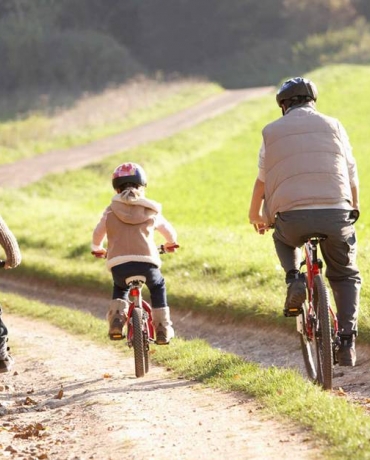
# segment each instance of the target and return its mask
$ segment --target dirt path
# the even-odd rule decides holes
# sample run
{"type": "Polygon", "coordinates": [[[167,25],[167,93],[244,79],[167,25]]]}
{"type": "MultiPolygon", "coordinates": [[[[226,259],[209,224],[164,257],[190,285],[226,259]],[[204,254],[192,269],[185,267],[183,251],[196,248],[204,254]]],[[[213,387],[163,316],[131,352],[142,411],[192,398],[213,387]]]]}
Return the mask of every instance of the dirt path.
{"type": "Polygon", "coordinates": [[[153,141],[159,140],[175,134],[180,131],[190,128],[208,119],[223,113],[244,101],[259,97],[272,91],[273,87],[261,87],[236,90],[229,90],[207,99],[200,103],[178,113],[113,136],[99,140],[87,145],[79,146],[66,150],[52,151],[35,157],[22,160],[12,164],[0,165],[0,187],[14,187],[25,186],[38,180],[48,173],[61,173],[68,170],[77,169],[107,156],[153,141]]]}
{"type": "Polygon", "coordinates": [[[123,358],[119,353],[70,336],[64,332],[47,324],[9,316],[8,321],[12,334],[16,360],[15,372],[1,377],[0,398],[0,443],[4,458],[25,459],[85,460],[89,459],[106,460],[119,458],[140,460],[161,458],[186,460],[218,458],[243,459],[275,459],[278,450],[280,459],[318,459],[321,455],[311,442],[308,434],[291,425],[287,426],[278,420],[272,421],[263,416],[255,402],[234,394],[227,394],[208,389],[196,383],[174,378],[161,367],[152,367],[149,374],[143,379],[134,378],[133,358],[123,358]]]}
{"type": "MultiPolygon", "coordinates": [[[[133,358],[123,359],[118,353],[75,338],[46,324],[10,317],[6,319],[11,332],[11,343],[16,359],[15,374],[0,376],[0,445],[11,459],[23,458],[29,460],[36,458],[76,460],[94,459],[109,460],[123,453],[125,459],[143,460],[158,457],[158,451],[163,457],[182,460],[207,459],[221,454],[231,459],[265,460],[276,458],[276,448],[280,458],[320,459],[320,450],[313,444],[309,433],[276,419],[272,420],[263,415],[254,401],[236,394],[224,394],[185,380],[177,380],[160,367],[154,367],[144,379],[134,379],[133,358]],[[140,443],[138,432],[144,428],[151,448],[140,443]],[[39,423],[43,427],[37,436],[30,437],[28,429],[39,423]],[[55,399],[63,385],[62,400],[55,399]],[[68,446],[68,452],[64,455],[64,446],[68,446]]],[[[177,335],[189,339],[197,337],[205,339],[214,347],[237,354],[266,366],[272,365],[300,369],[304,374],[297,336],[278,330],[258,330],[245,324],[237,325],[222,324],[232,333],[219,337],[219,325],[202,316],[173,310],[173,318],[177,335]]],[[[341,396],[368,408],[370,391],[369,348],[358,346],[358,365],[353,369],[341,368],[335,375],[335,389],[341,396]]],[[[63,306],[88,312],[103,320],[108,300],[102,295],[69,289],[60,291],[57,296],[63,306]]],[[[1,292],[14,292],[52,305],[55,301],[55,288],[50,288],[47,284],[23,283],[0,279],[1,292]]]]}

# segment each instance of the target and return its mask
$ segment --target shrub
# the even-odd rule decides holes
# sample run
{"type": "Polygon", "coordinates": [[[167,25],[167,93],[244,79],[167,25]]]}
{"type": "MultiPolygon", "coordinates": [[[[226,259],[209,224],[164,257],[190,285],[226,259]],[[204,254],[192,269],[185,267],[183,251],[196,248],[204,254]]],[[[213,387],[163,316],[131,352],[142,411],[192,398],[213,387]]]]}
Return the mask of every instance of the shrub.
{"type": "Polygon", "coordinates": [[[100,32],[88,30],[76,31],[59,31],[52,28],[47,22],[43,24],[31,20],[22,22],[7,19],[0,24],[0,54],[2,58],[2,64],[0,74],[0,86],[3,92],[11,92],[19,88],[40,88],[44,91],[57,88],[92,90],[100,89],[111,83],[120,83],[142,71],[141,67],[124,46],[118,43],[111,37],[100,32]]]}

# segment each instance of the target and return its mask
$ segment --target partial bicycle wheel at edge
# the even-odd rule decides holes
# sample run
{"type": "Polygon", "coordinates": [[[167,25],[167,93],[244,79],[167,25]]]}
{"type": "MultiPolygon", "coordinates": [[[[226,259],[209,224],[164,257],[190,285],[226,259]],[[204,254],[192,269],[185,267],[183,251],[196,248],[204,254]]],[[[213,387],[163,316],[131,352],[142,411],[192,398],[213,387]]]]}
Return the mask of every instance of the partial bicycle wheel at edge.
{"type": "Polygon", "coordinates": [[[318,322],[316,332],[315,330],[317,348],[318,374],[318,383],[322,385],[325,390],[332,389],[333,377],[333,355],[332,348],[331,323],[329,293],[321,274],[314,277],[314,306],[316,313],[318,322]]]}
{"type": "Polygon", "coordinates": [[[145,356],[143,336],[142,329],[142,313],[140,308],[134,308],[132,312],[133,334],[133,343],[134,353],[135,369],[135,373],[136,377],[143,377],[145,374],[145,356]]]}

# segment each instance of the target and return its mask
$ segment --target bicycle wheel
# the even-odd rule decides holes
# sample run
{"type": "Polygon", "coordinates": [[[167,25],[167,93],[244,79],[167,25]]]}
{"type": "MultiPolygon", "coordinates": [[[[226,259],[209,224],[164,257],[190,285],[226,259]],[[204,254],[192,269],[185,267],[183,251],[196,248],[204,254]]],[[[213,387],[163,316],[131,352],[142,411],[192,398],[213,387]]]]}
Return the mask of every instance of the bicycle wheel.
{"type": "Polygon", "coordinates": [[[332,329],[330,311],[329,293],[321,274],[314,277],[314,307],[317,318],[317,327],[315,330],[316,347],[318,368],[317,369],[317,377],[318,383],[322,385],[325,390],[332,389],[333,375],[333,359],[332,338],[331,333],[332,329]]]}
{"type": "Polygon", "coordinates": [[[317,380],[317,359],[316,342],[312,336],[309,332],[315,329],[315,319],[311,317],[307,317],[307,306],[308,305],[304,304],[302,312],[299,319],[300,323],[300,342],[305,366],[308,378],[315,383],[317,380]]]}
{"type": "Polygon", "coordinates": [[[132,341],[134,350],[135,372],[136,377],[141,377],[145,375],[145,360],[144,345],[142,327],[142,312],[140,308],[134,308],[132,312],[133,333],[133,337],[132,341]]]}

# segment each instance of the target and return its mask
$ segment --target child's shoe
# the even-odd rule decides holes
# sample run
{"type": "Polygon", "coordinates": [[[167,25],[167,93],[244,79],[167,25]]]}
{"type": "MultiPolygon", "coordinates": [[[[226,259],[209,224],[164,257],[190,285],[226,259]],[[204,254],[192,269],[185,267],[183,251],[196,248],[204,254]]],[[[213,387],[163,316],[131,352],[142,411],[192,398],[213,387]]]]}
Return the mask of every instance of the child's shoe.
{"type": "Polygon", "coordinates": [[[122,340],[125,336],[123,332],[123,328],[125,324],[127,319],[128,307],[128,302],[122,299],[113,299],[110,304],[107,315],[107,319],[109,323],[109,330],[108,334],[111,340],[122,340]]]}
{"type": "Polygon", "coordinates": [[[174,330],[172,326],[172,322],[170,319],[170,311],[169,307],[162,307],[160,308],[152,308],[153,325],[154,325],[156,333],[156,343],[159,345],[165,345],[169,344],[170,340],[175,336],[174,330]]]}

